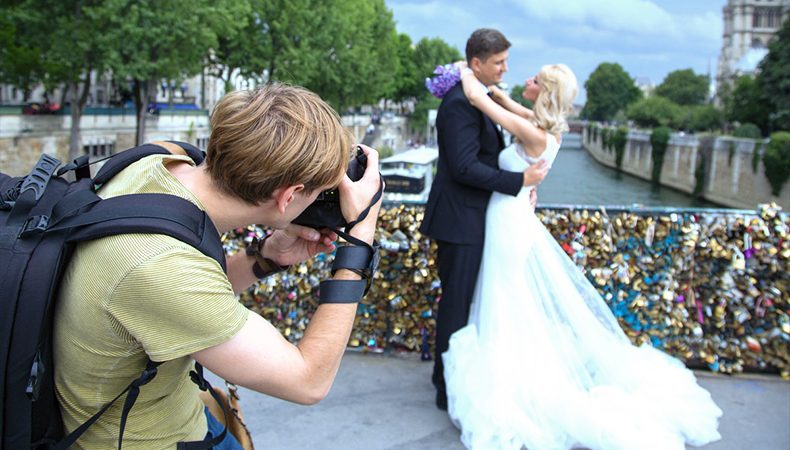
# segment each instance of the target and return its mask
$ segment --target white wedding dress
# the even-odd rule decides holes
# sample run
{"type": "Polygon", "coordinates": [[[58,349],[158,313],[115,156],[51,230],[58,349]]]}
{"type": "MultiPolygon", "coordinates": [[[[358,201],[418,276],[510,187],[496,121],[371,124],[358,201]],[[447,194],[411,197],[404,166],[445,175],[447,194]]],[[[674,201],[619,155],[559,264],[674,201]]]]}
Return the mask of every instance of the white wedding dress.
{"type": "MultiPolygon", "coordinates": [[[[494,192],[487,208],[486,233],[482,262],[468,325],[451,336],[449,348],[443,355],[448,399],[448,414],[461,431],[463,444],[469,449],[522,449],[537,450],[578,448],[601,449],[685,449],[685,443],[701,445],[721,438],[716,428],[721,412],[705,389],[699,387],[692,372],[679,361],[649,346],[633,347],[602,298],[541,223],[529,203],[529,188],[523,188],[517,197],[494,192]]],[[[512,145],[500,153],[499,168],[519,172],[538,160],[526,156],[518,145],[512,145]]],[[[553,136],[548,135],[548,146],[540,158],[552,163],[560,147],[553,136]]]]}

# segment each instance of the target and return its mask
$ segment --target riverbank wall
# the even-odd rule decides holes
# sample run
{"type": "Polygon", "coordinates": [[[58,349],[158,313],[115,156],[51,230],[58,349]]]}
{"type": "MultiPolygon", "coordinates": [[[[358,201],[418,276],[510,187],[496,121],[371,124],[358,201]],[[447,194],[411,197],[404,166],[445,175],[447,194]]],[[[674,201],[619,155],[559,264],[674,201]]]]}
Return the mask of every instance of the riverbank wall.
{"type": "MultiPolygon", "coordinates": [[[[727,136],[701,136],[676,133],[671,135],[660,172],[659,184],[700,197],[720,205],[733,208],[753,208],[758,204],[774,202],[786,210],[790,209],[790,186],[785,185],[778,196],[772,195],[771,187],[765,173],[765,168],[762,158],[768,140],[743,139],[727,136]]],[[[622,161],[619,169],[623,172],[648,181],[652,179],[653,155],[649,132],[629,129],[622,155],[622,161]]],[[[582,146],[598,162],[608,167],[617,168],[617,151],[605,136],[604,128],[592,124],[583,128],[582,146]]],[[[609,134],[614,135],[614,129],[609,129],[609,134]]]]}

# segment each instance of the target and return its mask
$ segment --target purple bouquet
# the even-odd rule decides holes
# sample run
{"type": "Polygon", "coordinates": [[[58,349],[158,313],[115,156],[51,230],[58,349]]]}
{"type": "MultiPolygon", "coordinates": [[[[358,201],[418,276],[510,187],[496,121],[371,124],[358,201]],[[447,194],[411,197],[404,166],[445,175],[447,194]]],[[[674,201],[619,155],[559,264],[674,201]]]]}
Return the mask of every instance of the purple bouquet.
{"type": "Polygon", "coordinates": [[[431,94],[438,98],[443,98],[450,89],[460,81],[460,72],[454,64],[446,64],[437,66],[433,73],[436,74],[433,78],[426,78],[425,83],[426,87],[431,94]]]}

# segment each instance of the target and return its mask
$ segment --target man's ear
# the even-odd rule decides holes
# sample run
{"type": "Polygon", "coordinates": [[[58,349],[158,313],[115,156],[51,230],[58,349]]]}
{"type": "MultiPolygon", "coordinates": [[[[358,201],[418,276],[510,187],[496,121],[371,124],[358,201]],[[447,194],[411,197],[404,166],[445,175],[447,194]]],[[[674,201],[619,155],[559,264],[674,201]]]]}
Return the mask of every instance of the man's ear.
{"type": "Polygon", "coordinates": [[[278,188],[273,192],[272,196],[277,206],[278,211],[282,214],[285,213],[288,206],[294,199],[297,194],[304,193],[305,188],[304,184],[298,184],[278,188]]]}
{"type": "Polygon", "coordinates": [[[482,61],[477,57],[472,57],[468,65],[470,69],[472,69],[475,74],[477,74],[480,72],[480,68],[482,64],[482,61]]]}

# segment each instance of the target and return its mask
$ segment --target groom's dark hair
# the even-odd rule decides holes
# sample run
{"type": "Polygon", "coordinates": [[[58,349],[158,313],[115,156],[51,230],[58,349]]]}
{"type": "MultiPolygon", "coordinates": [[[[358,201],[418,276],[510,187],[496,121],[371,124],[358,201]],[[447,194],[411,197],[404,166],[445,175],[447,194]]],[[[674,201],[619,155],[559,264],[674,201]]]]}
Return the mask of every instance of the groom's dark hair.
{"type": "Polygon", "coordinates": [[[502,33],[494,29],[482,28],[474,31],[467,41],[466,48],[466,57],[467,63],[471,63],[472,58],[476,57],[484,63],[491,55],[505,51],[512,45],[502,33]]]}

